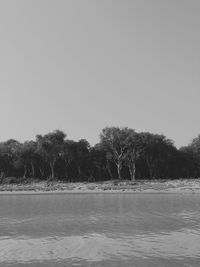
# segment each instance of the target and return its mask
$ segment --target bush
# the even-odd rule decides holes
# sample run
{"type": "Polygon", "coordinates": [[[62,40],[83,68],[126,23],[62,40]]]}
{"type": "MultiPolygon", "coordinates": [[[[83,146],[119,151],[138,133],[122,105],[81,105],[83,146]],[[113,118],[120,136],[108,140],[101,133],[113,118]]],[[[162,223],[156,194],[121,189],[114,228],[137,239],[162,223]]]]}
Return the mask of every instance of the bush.
{"type": "Polygon", "coordinates": [[[3,184],[18,184],[27,183],[27,178],[19,177],[8,177],[4,178],[1,182],[3,184]]]}

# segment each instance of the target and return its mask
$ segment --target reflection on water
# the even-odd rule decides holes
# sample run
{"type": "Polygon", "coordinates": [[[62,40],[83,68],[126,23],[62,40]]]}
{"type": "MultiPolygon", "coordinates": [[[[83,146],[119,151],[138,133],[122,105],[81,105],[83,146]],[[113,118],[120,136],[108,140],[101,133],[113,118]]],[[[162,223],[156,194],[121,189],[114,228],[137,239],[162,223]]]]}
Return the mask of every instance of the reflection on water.
{"type": "Polygon", "coordinates": [[[32,195],[0,196],[0,266],[94,266],[200,266],[200,195],[164,195],[114,194],[109,195],[101,194],[96,195],[91,194],[85,195],[32,195]]]}

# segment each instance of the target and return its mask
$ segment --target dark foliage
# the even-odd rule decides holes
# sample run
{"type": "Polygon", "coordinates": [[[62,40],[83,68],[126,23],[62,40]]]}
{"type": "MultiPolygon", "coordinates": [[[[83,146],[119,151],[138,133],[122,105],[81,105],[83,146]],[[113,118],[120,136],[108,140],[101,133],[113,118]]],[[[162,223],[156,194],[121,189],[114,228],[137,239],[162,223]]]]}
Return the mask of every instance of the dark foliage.
{"type": "Polygon", "coordinates": [[[0,183],[18,183],[36,178],[43,180],[54,180],[59,179],[67,182],[100,181],[112,179],[128,179],[132,180],[139,179],[158,179],[195,178],[200,177],[200,135],[191,142],[188,146],[177,149],[171,140],[167,139],[164,135],[153,134],[148,132],[139,133],[132,129],[126,127],[122,128],[118,127],[107,127],[102,130],[99,143],[92,147],[84,138],[78,141],[68,140],[65,133],[59,130],[43,135],[37,135],[35,141],[28,141],[21,143],[13,139],[0,143],[0,183]]]}

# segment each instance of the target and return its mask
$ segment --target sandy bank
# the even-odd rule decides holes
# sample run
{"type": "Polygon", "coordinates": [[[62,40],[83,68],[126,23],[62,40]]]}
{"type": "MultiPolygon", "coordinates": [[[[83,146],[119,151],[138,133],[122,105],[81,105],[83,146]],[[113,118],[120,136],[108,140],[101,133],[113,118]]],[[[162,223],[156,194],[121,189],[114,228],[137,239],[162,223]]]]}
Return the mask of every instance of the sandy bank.
{"type": "Polygon", "coordinates": [[[37,194],[44,193],[42,194],[59,193],[77,194],[84,193],[183,193],[200,193],[200,179],[181,179],[179,180],[151,180],[153,181],[145,180],[140,180],[135,183],[128,181],[112,181],[89,183],[73,183],[51,182],[34,182],[26,184],[6,184],[0,185],[0,194],[37,194]]]}

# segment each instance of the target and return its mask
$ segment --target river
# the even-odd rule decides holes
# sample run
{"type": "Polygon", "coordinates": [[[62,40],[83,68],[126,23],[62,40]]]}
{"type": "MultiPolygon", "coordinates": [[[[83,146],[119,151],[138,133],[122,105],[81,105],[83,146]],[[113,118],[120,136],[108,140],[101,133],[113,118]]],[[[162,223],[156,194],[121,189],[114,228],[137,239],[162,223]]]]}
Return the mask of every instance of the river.
{"type": "Polygon", "coordinates": [[[200,266],[200,194],[105,194],[74,194],[0,195],[0,267],[11,267],[32,266],[36,267],[93,266],[149,266],[200,266]]]}

